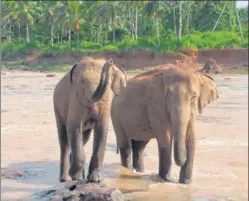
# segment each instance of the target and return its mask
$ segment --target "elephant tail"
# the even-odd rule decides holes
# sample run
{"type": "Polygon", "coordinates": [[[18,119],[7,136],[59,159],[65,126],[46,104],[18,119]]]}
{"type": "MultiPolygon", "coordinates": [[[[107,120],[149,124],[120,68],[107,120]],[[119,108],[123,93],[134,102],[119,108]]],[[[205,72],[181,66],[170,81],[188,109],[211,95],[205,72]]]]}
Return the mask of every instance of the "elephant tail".
{"type": "Polygon", "coordinates": [[[117,151],[116,149],[116,154],[119,154],[119,149],[118,144],[116,139],[117,151]]]}

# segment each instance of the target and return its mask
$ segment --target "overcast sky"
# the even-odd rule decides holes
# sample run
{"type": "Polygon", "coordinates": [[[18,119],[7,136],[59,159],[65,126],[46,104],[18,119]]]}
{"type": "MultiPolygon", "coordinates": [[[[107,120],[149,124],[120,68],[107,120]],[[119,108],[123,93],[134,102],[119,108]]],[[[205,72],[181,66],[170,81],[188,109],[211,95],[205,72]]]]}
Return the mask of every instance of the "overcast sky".
{"type": "Polygon", "coordinates": [[[248,5],[248,1],[237,1],[237,7],[240,7],[238,8],[242,7],[246,7],[248,5]]]}

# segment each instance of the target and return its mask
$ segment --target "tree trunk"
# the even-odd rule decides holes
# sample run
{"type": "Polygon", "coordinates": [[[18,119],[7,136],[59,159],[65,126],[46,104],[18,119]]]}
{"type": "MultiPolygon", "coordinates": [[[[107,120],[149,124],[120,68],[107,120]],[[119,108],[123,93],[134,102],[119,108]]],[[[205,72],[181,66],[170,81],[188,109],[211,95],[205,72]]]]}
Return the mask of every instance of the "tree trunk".
{"type": "Polygon", "coordinates": [[[30,23],[26,22],[26,41],[29,42],[30,42],[29,28],[29,24],[30,23]]]}
{"type": "Polygon", "coordinates": [[[135,11],[136,11],[135,16],[135,38],[137,41],[138,31],[138,8],[136,8],[135,11]]]}
{"type": "Polygon", "coordinates": [[[97,42],[99,45],[100,35],[102,28],[102,24],[100,24],[99,30],[97,38],[97,42]]]}
{"type": "Polygon", "coordinates": [[[79,48],[79,41],[80,43],[79,38],[80,31],[78,29],[77,34],[77,48],[79,48]]]}
{"type": "Polygon", "coordinates": [[[131,11],[131,25],[132,39],[136,38],[135,37],[134,26],[134,19],[133,21],[134,17],[134,12],[132,8],[131,11]]]}
{"type": "Polygon", "coordinates": [[[69,28],[68,41],[69,48],[71,48],[71,28],[69,28]]]}
{"type": "Polygon", "coordinates": [[[61,32],[61,40],[60,43],[61,41],[60,45],[62,49],[63,36],[63,33],[64,29],[62,25],[61,32]]]}
{"type": "Polygon", "coordinates": [[[17,22],[18,26],[18,40],[20,44],[20,24],[18,23],[17,22]]]}
{"type": "Polygon", "coordinates": [[[53,48],[54,43],[53,38],[53,33],[54,27],[52,22],[51,27],[50,33],[51,41],[51,45],[53,48]]]}
{"type": "Polygon", "coordinates": [[[240,20],[237,7],[235,7],[235,10],[237,19],[239,26],[241,38],[241,39],[244,43],[244,39],[242,31],[241,26],[240,20]]]}
{"type": "Polygon", "coordinates": [[[132,22],[132,15],[130,7],[129,9],[129,18],[130,30],[130,34],[133,39],[133,35],[132,22]]]}
{"type": "Polygon", "coordinates": [[[189,3],[189,8],[187,16],[186,25],[186,29],[188,34],[190,34],[189,29],[189,22],[191,10],[192,2],[189,3]]]}
{"type": "Polygon", "coordinates": [[[12,30],[11,29],[12,23],[10,21],[9,29],[9,33],[8,42],[11,43],[11,37],[12,33],[11,35],[12,30]]]}
{"type": "Polygon", "coordinates": [[[115,44],[115,31],[114,27],[112,31],[113,35],[113,44],[115,44]]]}
{"type": "MultiPolygon", "coordinates": [[[[175,35],[177,35],[176,21],[176,14],[175,16],[176,9],[174,4],[173,8],[173,15],[174,29],[175,35]]],[[[175,5],[176,2],[174,2],[175,5]]]]}
{"type": "Polygon", "coordinates": [[[115,36],[115,22],[113,18],[112,21],[112,29],[113,39],[113,43],[114,45],[116,41],[115,36]]]}
{"type": "Polygon", "coordinates": [[[225,3],[223,7],[222,11],[219,16],[214,27],[213,28],[212,32],[213,32],[218,24],[219,21],[225,9],[227,2],[226,0],[225,3]]]}
{"type": "Polygon", "coordinates": [[[181,41],[182,31],[182,1],[180,0],[179,3],[179,26],[178,33],[178,37],[181,41]]]}
{"type": "Polygon", "coordinates": [[[159,25],[158,19],[156,16],[156,25],[157,35],[158,43],[160,46],[160,38],[159,25]]]}

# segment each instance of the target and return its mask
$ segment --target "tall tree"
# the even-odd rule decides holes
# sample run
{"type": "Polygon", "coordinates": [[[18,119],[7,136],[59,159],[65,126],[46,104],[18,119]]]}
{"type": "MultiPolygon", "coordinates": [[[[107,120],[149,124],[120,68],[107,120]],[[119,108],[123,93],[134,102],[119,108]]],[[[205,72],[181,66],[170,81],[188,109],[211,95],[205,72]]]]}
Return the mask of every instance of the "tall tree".
{"type": "Polygon", "coordinates": [[[34,18],[36,15],[38,11],[38,9],[36,6],[36,2],[18,1],[8,1],[9,5],[10,11],[5,17],[5,18],[12,19],[18,19],[20,20],[20,24],[26,26],[26,41],[29,42],[30,42],[30,25],[31,27],[34,23],[34,18]]]}

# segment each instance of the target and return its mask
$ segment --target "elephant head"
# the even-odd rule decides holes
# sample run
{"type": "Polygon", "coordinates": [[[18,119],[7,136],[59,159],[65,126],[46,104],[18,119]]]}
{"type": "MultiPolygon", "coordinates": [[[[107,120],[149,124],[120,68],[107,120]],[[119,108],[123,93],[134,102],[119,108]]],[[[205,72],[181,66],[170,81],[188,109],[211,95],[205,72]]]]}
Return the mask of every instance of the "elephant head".
{"type": "Polygon", "coordinates": [[[125,72],[120,66],[113,64],[112,58],[106,61],[102,60],[95,60],[91,58],[86,58],[79,64],[77,64],[73,66],[70,72],[70,80],[72,85],[74,81],[79,83],[84,83],[84,84],[88,89],[87,94],[91,94],[91,99],[94,103],[95,102],[99,101],[103,96],[108,86],[109,85],[111,89],[114,93],[115,95],[119,95],[120,91],[126,86],[127,77],[125,72]],[[101,73],[100,75],[97,71],[99,67],[102,68],[101,73]],[[96,87],[96,79],[99,79],[98,85],[96,87]]]}
{"type": "Polygon", "coordinates": [[[183,166],[185,163],[187,155],[186,154],[186,142],[187,130],[192,117],[196,118],[195,117],[197,105],[199,109],[199,113],[201,113],[204,107],[218,98],[218,93],[213,79],[207,75],[197,72],[187,72],[187,70],[177,69],[171,69],[163,72],[154,77],[154,84],[156,84],[155,82],[157,79],[157,86],[159,82],[160,82],[164,92],[165,101],[159,101],[157,102],[163,105],[166,101],[166,110],[171,132],[174,137],[174,155],[175,161],[178,166],[183,166]],[[158,77],[162,77],[160,79],[161,81],[159,81],[158,77]]]}

